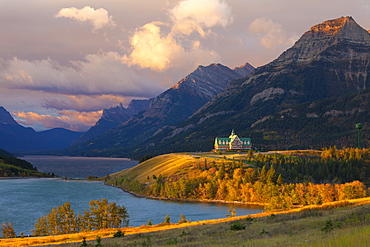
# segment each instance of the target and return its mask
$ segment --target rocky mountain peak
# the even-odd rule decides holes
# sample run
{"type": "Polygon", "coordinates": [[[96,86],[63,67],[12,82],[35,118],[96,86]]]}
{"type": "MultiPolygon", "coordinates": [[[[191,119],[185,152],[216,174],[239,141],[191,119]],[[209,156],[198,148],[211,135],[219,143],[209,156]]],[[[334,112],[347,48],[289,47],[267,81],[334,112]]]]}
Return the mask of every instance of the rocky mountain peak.
{"type": "Polygon", "coordinates": [[[234,68],[232,70],[238,73],[240,76],[244,77],[251,73],[255,68],[250,64],[248,63],[246,63],[242,65],[234,68]]]}
{"type": "Polygon", "coordinates": [[[352,17],[341,17],[336,19],[324,21],[323,23],[314,26],[305,34],[310,33],[324,33],[327,35],[334,35],[338,33],[344,26],[347,22],[351,22],[353,23],[354,21],[352,17]]]}
{"type": "Polygon", "coordinates": [[[102,119],[109,121],[115,121],[121,123],[122,123],[129,119],[131,116],[136,114],[147,109],[152,99],[146,100],[137,100],[133,99],[130,103],[126,109],[121,103],[117,106],[106,109],[103,110],[102,119]]]}
{"type": "Polygon", "coordinates": [[[209,95],[209,91],[213,94],[209,96],[213,97],[225,88],[226,84],[232,80],[239,78],[244,77],[254,70],[254,67],[248,63],[235,68],[231,69],[226,66],[219,64],[214,63],[207,66],[203,66],[201,65],[195,70],[172,87],[171,89],[184,89],[189,87],[194,88],[199,92],[199,90],[208,95],[209,95]]]}
{"type": "Polygon", "coordinates": [[[170,112],[175,111],[177,105],[187,105],[187,112],[183,110],[184,114],[182,121],[192,114],[200,107],[210,100],[224,89],[230,81],[243,77],[254,69],[251,65],[247,66],[247,65],[242,66],[238,69],[233,70],[221,64],[214,63],[207,66],[198,66],[196,70],[189,74],[172,87],[155,98],[144,114],[145,117],[161,117],[168,116],[170,112]],[[193,102],[188,102],[191,97],[194,98],[193,102]],[[179,95],[187,95],[185,97],[179,95]],[[190,105],[194,105],[191,108],[190,105]]]}
{"type": "Polygon", "coordinates": [[[348,16],[326,21],[320,24],[311,27],[309,31],[305,32],[299,40],[295,44],[295,45],[286,51],[271,64],[280,66],[292,62],[309,62],[316,58],[319,54],[330,47],[340,43],[345,44],[355,44],[370,47],[370,37],[369,32],[364,29],[356,23],[352,17],[348,16]]]}

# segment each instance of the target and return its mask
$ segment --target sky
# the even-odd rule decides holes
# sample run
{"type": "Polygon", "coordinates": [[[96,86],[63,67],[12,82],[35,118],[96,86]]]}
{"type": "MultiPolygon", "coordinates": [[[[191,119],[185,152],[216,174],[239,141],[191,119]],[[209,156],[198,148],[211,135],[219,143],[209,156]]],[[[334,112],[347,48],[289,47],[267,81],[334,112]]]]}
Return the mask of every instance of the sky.
{"type": "Polygon", "coordinates": [[[206,66],[212,63],[220,63],[231,68],[243,65],[247,62],[256,67],[269,63],[294,44],[304,32],[308,31],[311,27],[324,21],[345,16],[352,16],[358,24],[366,30],[370,30],[370,0],[313,0],[309,1],[293,0],[116,0],[0,0],[0,105],[9,111],[19,124],[39,131],[59,127],[77,131],[85,131],[101,117],[102,110],[121,104],[127,106],[132,99],[145,99],[157,96],[193,71],[200,65],[206,66]]]}

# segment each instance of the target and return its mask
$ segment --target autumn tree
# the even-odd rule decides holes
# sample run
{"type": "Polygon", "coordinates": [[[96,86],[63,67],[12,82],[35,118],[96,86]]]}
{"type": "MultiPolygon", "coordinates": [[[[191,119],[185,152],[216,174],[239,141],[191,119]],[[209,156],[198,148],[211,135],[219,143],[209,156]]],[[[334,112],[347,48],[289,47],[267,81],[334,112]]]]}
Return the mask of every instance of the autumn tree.
{"type": "Polygon", "coordinates": [[[3,221],[2,226],[2,234],[4,238],[15,238],[16,236],[16,234],[13,228],[11,223],[10,222],[6,224],[3,221]]]}
{"type": "Polygon", "coordinates": [[[79,216],[81,217],[80,222],[86,225],[82,228],[88,229],[95,230],[107,228],[117,228],[122,227],[128,225],[128,214],[126,208],[118,205],[114,202],[110,203],[105,199],[100,200],[93,200],[89,202],[90,208],[89,206],[89,211],[84,211],[84,216],[79,216]]]}

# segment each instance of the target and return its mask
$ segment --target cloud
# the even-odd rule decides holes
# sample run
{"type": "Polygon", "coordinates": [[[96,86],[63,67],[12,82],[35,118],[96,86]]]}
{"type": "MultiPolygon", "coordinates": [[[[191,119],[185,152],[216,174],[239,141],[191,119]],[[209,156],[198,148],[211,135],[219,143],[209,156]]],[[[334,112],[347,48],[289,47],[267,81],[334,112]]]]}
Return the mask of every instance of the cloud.
{"type": "Polygon", "coordinates": [[[215,26],[220,26],[225,27],[232,22],[231,7],[225,2],[221,0],[207,0],[203,1],[191,0],[186,0],[180,2],[169,11],[170,19],[169,23],[159,22],[152,22],[144,25],[136,30],[130,39],[131,51],[129,55],[124,56],[123,61],[131,66],[137,66],[141,68],[148,68],[154,71],[162,72],[171,68],[181,68],[181,66],[197,66],[200,64],[206,64],[216,62],[220,62],[221,58],[214,50],[202,49],[200,38],[206,38],[207,34],[212,32],[209,30],[204,30],[204,28],[211,28],[215,26]],[[190,36],[194,32],[198,33],[201,37],[190,36]],[[167,32],[163,31],[165,29],[169,30],[167,32]]]}
{"type": "MultiPolygon", "coordinates": [[[[66,95],[64,99],[45,99],[42,104],[43,107],[48,109],[63,110],[88,111],[95,111],[112,107],[117,105],[121,103],[127,106],[132,99],[132,97],[128,97],[116,95],[91,95],[93,96],[87,95],[66,95]]],[[[134,98],[137,99],[137,97],[134,98]]]]}
{"type": "Polygon", "coordinates": [[[278,23],[273,22],[270,18],[264,17],[259,17],[261,18],[256,18],[249,26],[249,31],[252,33],[259,35],[260,39],[260,42],[264,47],[269,49],[281,44],[293,44],[296,38],[296,37],[289,38],[286,32],[282,29],[282,25],[278,23]]]}
{"type": "Polygon", "coordinates": [[[145,25],[136,31],[132,37],[130,42],[132,50],[130,54],[123,57],[124,62],[131,66],[135,65],[141,68],[148,68],[154,71],[162,72],[171,68],[180,68],[184,69],[189,68],[193,68],[201,64],[206,64],[220,61],[221,59],[219,55],[215,51],[202,49],[201,44],[199,40],[180,40],[173,36],[171,32],[166,34],[161,31],[161,27],[165,26],[165,24],[160,22],[153,22],[145,25]],[[186,47],[183,45],[187,42],[186,47]]]}
{"type": "Polygon", "coordinates": [[[102,8],[96,9],[96,10],[93,8],[89,6],[85,6],[84,8],[80,9],[78,9],[74,7],[67,8],[63,8],[54,16],[58,18],[62,17],[74,19],[81,22],[90,22],[93,26],[93,31],[96,31],[103,28],[104,27],[112,27],[116,26],[116,24],[113,20],[112,16],[109,16],[108,11],[102,8]]]}
{"type": "Polygon", "coordinates": [[[40,114],[33,112],[13,112],[12,114],[19,119],[17,119],[19,123],[27,126],[38,125],[40,124],[47,128],[65,128],[74,131],[86,131],[90,126],[94,125],[101,116],[102,111],[90,112],[63,111],[59,111],[57,115],[52,115],[40,114]]]}
{"type": "Polygon", "coordinates": [[[153,22],[145,25],[136,31],[132,37],[130,43],[133,49],[129,57],[125,57],[125,61],[130,64],[138,65],[142,68],[149,68],[156,71],[162,71],[169,67],[172,60],[174,54],[183,52],[183,49],[176,41],[171,35],[163,35],[161,32],[161,27],[164,23],[157,22],[153,22]]]}
{"type": "Polygon", "coordinates": [[[133,69],[122,63],[122,58],[117,52],[107,52],[109,53],[91,54],[86,56],[84,61],[72,61],[70,66],[63,66],[50,58],[41,60],[37,60],[31,61],[15,58],[6,61],[0,59],[0,86],[11,89],[24,89],[69,95],[117,95],[131,97],[151,97],[163,91],[164,87],[157,82],[152,81],[144,75],[140,75],[133,69]]]}
{"type": "Polygon", "coordinates": [[[233,21],[231,12],[231,8],[225,1],[221,0],[204,0],[200,1],[196,0],[186,0],[179,2],[179,4],[173,8],[170,12],[175,23],[191,20],[200,25],[208,28],[219,25],[220,26],[225,27],[233,21]]]}

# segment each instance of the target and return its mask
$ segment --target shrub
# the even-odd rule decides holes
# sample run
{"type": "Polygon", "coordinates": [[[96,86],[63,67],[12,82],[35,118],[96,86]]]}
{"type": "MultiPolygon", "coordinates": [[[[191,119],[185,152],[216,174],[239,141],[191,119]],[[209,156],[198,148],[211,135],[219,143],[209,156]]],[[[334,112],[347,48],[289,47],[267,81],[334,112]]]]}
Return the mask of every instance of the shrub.
{"type": "Polygon", "coordinates": [[[181,214],[180,213],[180,217],[181,219],[177,222],[180,223],[185,223],[190,222],[187,218],[186,220],[186,216],[185,216],[181,214]]]}
{"type": "Polygon", "coordinates": [[[239,230],[243,230],[247,227],[240,222],[241,221],[237,221],[235,222],[230,226],[230,230],[238,231],[239,230]]]}
{"type": "Polygon", "coordinates": [[[125,233],[120,230],[119,230],[112,236],[116,238],[120,237],[124,237],[125,234],[123,234],[125,233]]]}

